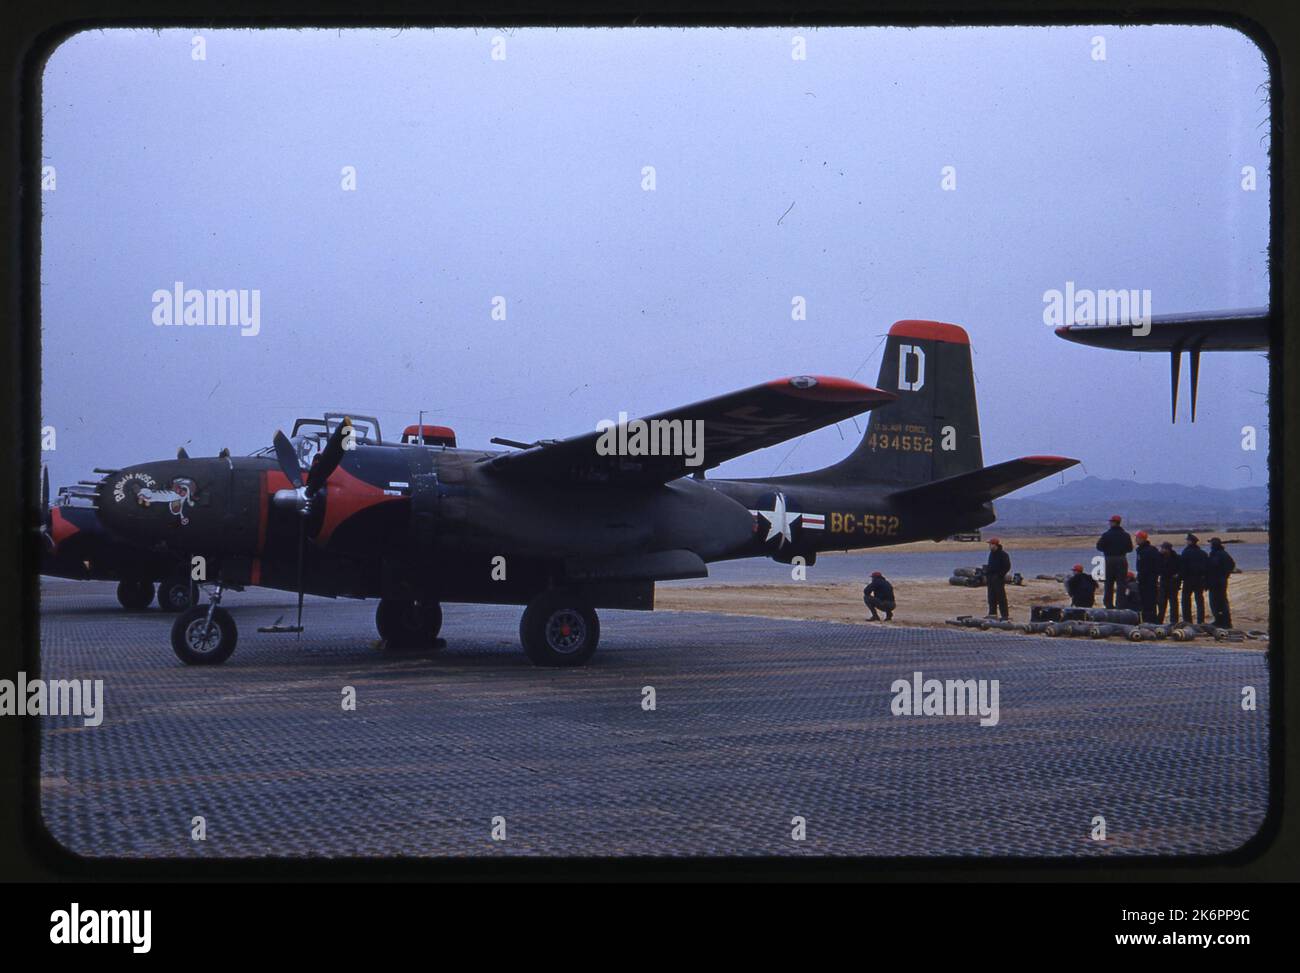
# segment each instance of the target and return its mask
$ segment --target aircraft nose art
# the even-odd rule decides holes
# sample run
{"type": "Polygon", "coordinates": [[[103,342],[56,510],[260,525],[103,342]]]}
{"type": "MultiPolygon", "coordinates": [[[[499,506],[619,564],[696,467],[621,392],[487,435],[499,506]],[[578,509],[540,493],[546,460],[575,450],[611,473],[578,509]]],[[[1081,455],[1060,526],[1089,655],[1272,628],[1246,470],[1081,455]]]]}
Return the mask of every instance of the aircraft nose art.
{"type": "Polygon", "coordinates": [[[228,490],[229,471],[224,462],[214,463],[200,460],[178,460],[169,462],[146,464],[121,470],[102,486],[98,506],[101,518],[106,526],[128,538],[147,542],[172,539],[178,530],[193,530],[196,522],[202,523],[204,510],[213,508],[216,493],[228,490]]]}

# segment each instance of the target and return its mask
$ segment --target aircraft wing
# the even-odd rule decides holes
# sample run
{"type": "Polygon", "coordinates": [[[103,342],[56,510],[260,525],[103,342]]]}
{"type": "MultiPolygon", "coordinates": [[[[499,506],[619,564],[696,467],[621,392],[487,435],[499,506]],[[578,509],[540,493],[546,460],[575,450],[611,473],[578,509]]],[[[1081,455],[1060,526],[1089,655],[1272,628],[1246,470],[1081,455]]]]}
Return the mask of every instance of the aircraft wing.
{"type": "Polygon", "coordinates": [[[714,467],[737,456],[785,441],[893,401],[896,395],[845,379],[813,375],[780,379],[626,423],[566,439],[541,443],[517,452],[498,455],[484,461],[503,476],[552,481],[633,484],[662,483],[714,467]],[[700,459],[682,454],[685,446],[700,459]],[[643,430],[638,453],[637,429],[643,430]]]}
{"type": "Polygon", "coordinates": [[[1219,351],[1262,351],[1268,349],[1270,316],[1267,307],[1241,310],[1151,316],[1149,334],[1134,334],[1134,326],[1126,323],[1101,325],[1079,324],[1055,328],[1057,336],[1076,343],[1097,347],[1131,351],[1179,351],[1186,350],[1219,351]]]}
{"type": "Polygon", "coordinates": [[[1195,421],[1198,390],[1200,357],[1203,351],[1267,351],[1270,344],[1271,313],[1268,307],[1239,310],[1151,316],[1148,333],[1135,335],[1133,325],[1128,323],[1099,325],[1079,324],[1055,328],[1057,336],[1073,342],[1090,346],[1129,351],[1169,352],[1171,357],[1171,422],[1176,420],[1181,353],[1189,352],[1190,370],[1191,418],[1195,421]]]}
{"type": "Polygon", "coordinates": [[[1027,456],[897,491],[890,496],[897,499],[918,502],[930,505],[949,505],[957,507],[967,507],[989,502],[1045,477],[1075,465],[1080,461],[1071,458],[1054,456],[1027,456]]]}

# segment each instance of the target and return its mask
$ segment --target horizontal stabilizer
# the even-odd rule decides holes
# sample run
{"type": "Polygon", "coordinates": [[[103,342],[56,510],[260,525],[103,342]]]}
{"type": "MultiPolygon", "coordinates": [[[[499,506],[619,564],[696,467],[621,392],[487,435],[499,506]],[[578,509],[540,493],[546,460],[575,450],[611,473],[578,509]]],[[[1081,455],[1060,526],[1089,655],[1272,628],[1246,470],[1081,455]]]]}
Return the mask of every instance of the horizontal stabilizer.
{"type": "Polygon", "coordinates": [[[890,497],[909,502],[964,507],[987,503],[1027,485],[1077,464],[1079,460],[1055,456],[1027,456],[893,492],[890,497]]]}

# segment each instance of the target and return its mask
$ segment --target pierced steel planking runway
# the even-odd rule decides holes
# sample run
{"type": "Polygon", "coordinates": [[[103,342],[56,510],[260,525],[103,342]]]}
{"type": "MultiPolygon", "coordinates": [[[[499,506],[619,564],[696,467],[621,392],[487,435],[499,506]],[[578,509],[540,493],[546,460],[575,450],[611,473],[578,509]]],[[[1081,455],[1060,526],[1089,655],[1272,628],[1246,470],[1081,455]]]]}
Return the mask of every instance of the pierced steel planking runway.
{"type": "Polygon", "coordinates": [[[373,602],[308,600],[304,639],[254,632],[292,609],[293,596],[259,590],[227,595],[241,634],[236,654],[222,667],[183,667],[167,645],[172,615],[121,611],[108,584],[42,580],[42,677],[104,679],[105,719],[97,729],[70,717],[42,718],[42,815],[51,835],[78,855],[119,857],[628,855],[1087,856],[1216,853],[1237,848],[1258,830],[1267,809],[1268,679],[1263,652],[1191,646],[795,622],[698,614],[602,612],[602,643],[591,665],[573,670],[534,670],[517,647],[518,609],[446,605],[443,652],[423,657],[386,655],[374,648],[373,602]],[[918,670],[927,677],[1000,680],[1000,724],[985,728],[973,717],[893,717],[890,684],[918,670]],[[1239,702],[1244,685],[1257,687],[1260,708],[1245,713],[1239,702]],[[193,816],[206,818],[207,840],[190,840],[193,816]],[[1095,815],[1106,817],[1107,840],[1089,839],[1095,815]],[[506,818],[506,841],[491,841],[492,817],[506,818]],[[340,707],[344,686],[356,687],[356,712],[340,707]],[[806,818],[806,841],[790,837],[795,815],[806,818]],[[641,709],[646,685],[657,691],[656,711],[641,709]]]}

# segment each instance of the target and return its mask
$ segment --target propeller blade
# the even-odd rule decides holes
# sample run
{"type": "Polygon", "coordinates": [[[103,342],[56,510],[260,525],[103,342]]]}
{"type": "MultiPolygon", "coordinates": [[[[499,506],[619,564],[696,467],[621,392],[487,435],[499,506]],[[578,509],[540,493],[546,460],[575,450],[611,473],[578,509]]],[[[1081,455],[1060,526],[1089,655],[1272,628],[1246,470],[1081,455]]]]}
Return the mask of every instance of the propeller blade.
{"type": "Polygon", "coordinates": [[[278,429],[273,441],[277,459],[281,470],[294,488],[301,488],[303,485],[297,453],[289,439],[278,429]]]}
{"type": "Polygon", "coordinates": [[[298,570],[297,579],[297,614],[296,627],[301,638],[304,595],[303,571],[304,567],[306,531],[306,517],[299,520],[298,570]]]}
{"type": "Polygon", "coordinates": [[[313,495],[322,487],[341,462],[345,451],[343,445],[344,437],[349,434],[344,430],[351,430],[351,422],[349,417],[345,417],[311,467],[307,481],[307,492],[309,496],[313,495]]]}

